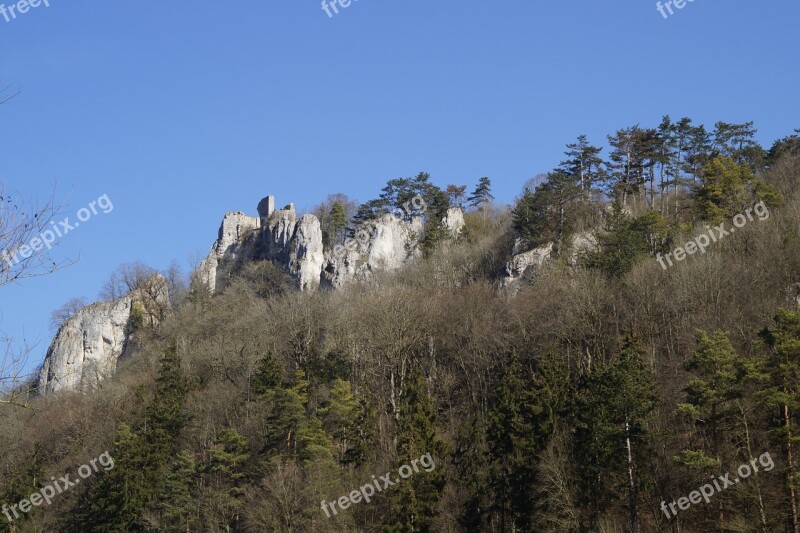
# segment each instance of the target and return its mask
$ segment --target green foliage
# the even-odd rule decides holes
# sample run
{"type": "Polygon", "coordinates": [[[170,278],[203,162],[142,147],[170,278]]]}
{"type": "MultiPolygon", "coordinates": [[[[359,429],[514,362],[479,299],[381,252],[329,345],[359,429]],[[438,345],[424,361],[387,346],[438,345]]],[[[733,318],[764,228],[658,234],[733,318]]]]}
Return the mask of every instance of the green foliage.
{"type": "Polygon", "coordinates": [[[197,497],[198,496],[195,461],[191,453],[187,451],[181,451],[174,458],[165,477],[157,501],[162,525],[167,530],[180,531],[188,531],[197,529],[199,523],[198,518],[199,509],[197,497]]]}
{"type": "Polygon", "coordinates": [[[326,248],[330,250],[337,244],[339,244],[343,241],[348,222],[346,215],[344,206],[339,202],[334,202],[325,223],[322,228],[323,234],[323,242],[326,248]]]}
{"type": "Polygon", "coordinates": [[[260,361],[257,369],[253,376],[251,385],[253,392],[257,395],[263,395],[276,388],[282,383],[284,372],[283,366],[279,362],[269,351],[260,361]]]}
{"type": "Polygon", "coordinates": [[[521,236],[529,246],[537,247],[549,242],[554,242],[554,253],[558,255],[568,242],[574,228],[577,212],[573,209],[575,200],[581,196],[580,184],[576,182],[575,177],[561,172],[548,173],[546,182],[537,187],[535,192],[526,191],[516,206],[512,214],[512,225],[517,234],[521,236]]]}
{"type": "Polygon", "coordinates": [[[469,206],[473,208],[484,212],[494,199],[494,197],[491,193],[491,180],[487,177],[483,177],[479,179],[478,183],[472,193],[467,200],[469,206]]]}
{"type": "Polygon", "coordinates": [[[704,168],[702,176],[702,183],[695,196],[695,208],[702,219],[714,224],[718,224],[744,211],[751,205],[761,200],[769,207],[775,207],[781,204],[784,199],[774,186],[768,184],[754,176],[749,166],[743,163],[739,164],[732,159],[718,157],[711,160],[709,164],[704,168]]]}
{"type": "Polygon", "coordinates": [[[590,268],[598,269],[610,277],[617,278],[629,272],[640,257],[666,251],[671,241],[671,229],[665,218],[656,212],[648,212],[634,219],[624,211],[621,204],[618,202],[613,205],[613,210],[607,215],[606,220],[605,232],[598,235],[598,250],[588,253],[586,259],[586,265],[590,268]]]}
{"type": "Polygon", "coordinates": [[[526,372],[513,352],[499,380],[494,401],[489,411],[486,438],[488,444],[489,472],[489,483],[493,491],[493,509],[504,527],[520,527],[527,530],[533,527],[530,509],[535,506],[537,458],[552,437],[565,405],[567,385],[563,368],[556,358],[550,357],[544,359],[536,372],[526,372]]]}
{"type": "Polygon", "coordinates": [[[134,333],[141,330],[144,325],[144,308],[140,302],[135,302],[131,309],[129,320],[129,326],[131,333],[134,333]]]}
{"type": "Polygon", "coordinates": [[[646,471],[645,465],[649,462],[647,422],[657,404],[654,377],[642,361],[640,348],[634,339],[628,339],[619,356],[610,364],[598,366],[580,382],[576,400],[576,434],[575,459],[579,467],[581,503],[588,510],[584,522],[591,529],[595,528],[599,515],[614,502],[614,495],[618,494],[632,481],[628,478],[629,466],[625,451],[630,441],[636,473],[646,471]]]}
{"type": "Polygon", "coordinates": [[[385,517],[384,531],[389,532],[414,531],[421,532],[434,532],[434,519],[436,515],[436,508],[446,481],[445,474],[442,468],[447,452],[444,443],[436,436],[436,413],[428,394],[425,378],[418,368],[410,373],[405,384],[399,410],[399,416],[397,454],[398,468],[402,465],[410,465],[411,461],[429,453],[437,467],[428,473],[421,470],[402,482],[390,496],[390,513],[385,517]]]}
{"type": "Polygon", "coordinates": [[[144,513],[147,508],[158,509],[158,495],[162,494],[173,457],[178,453],[177,440],[188,419],[184,411],[188,385],[181,369],[181,361],[174,343],[164,352],[159,373],[156,379],[154,396],[145,409],[145,419],[135,429],[124,423],[119,426],[111,455],[115,459],[114,468],[101,476],[88,492],[75,526],[77,531],[145,531],[144,513]]]}

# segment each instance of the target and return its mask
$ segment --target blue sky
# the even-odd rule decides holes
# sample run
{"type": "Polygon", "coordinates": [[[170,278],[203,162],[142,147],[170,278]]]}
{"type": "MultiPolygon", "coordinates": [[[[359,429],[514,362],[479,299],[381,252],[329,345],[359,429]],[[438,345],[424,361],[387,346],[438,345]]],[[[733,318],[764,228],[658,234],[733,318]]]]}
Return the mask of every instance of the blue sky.
{"type": "Polygon", "coordinates": [[[800,127],[797,59],[800,6],[796,0],[696,0],[665,21],[650,0],[591,1],[587,0],[477,2],[446,0],[359,0],[330,19],[317,0],[123,2],[119,1],[52,0],[7,22],[0,16],[0,83],[19,88],[21,94],[0,109],[0,180],[27,195],[46,195],[53,181],[69,215],[106,193],[115,210],[95,217],[59,242],[57,257],[80,257],[78,264],[51,276],[1,288],[0,331],[37,345],[28,366],[40,364],[51,338],[47,325],[50,312],[74,296],[93,298],[118,264],[138,260],[163,269],[174,259],[188,267],[191,258],[207,254],[225,211],[240,210],[253,214],[260,198],[273,193],[279,202],[310,208],[332,192],[344,192],[362,201],[374,197],[386,180],[428,170],[437,184],[473,184],[484,174],[492,178],[498,201],[511,203],[528,178],[557,166],[564,146],[582,132],[602,144],[607,133],[634,124],[656,126],[662,115],[690,116],[700,123],[756,121],[760,141],[766,145],[800,127]]]}

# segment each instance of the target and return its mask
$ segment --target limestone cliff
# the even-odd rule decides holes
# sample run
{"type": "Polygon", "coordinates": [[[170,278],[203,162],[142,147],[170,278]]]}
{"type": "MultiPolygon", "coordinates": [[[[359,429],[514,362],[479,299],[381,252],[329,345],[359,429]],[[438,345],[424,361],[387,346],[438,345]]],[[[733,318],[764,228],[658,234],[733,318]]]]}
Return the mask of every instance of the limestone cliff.
{"type": "Polygon", "coordinates": [[[95,303],[81,309],[62,324],[49,348],[39,375],[39,390],[41,394],[48,394],[64,390],[81,391],[93,389],[103,379],[115,374],[118,359],[124,354],[132,332],[132,315],[137,322],[153,325],[161,319],[168,304],[168,296],[165,279],[160,276],[156,276],[145,282],[145,286],[116,301],[95,303]]]}
{"type": "MultiPolygon", "coordinates": [[[[270,196],[261,201],[258,206],[259,218],[249,217],[239,212],[226,215],[220,228],[218,238],[207,257],[201,264],[197,273],[200,280],[213,292],[218,292],[226,285],[238,266],[247,261],[272,260],[295,278],[298,287],[302,290],[315,290],[322,284],[329,287],[338,288],[349,282],[368,279],[375,271],[397,269],[419,254],[418,243],[422,230],[422,219],[414,216],[410,221],[389,215],[366,224],[359,229],[357,239],[351,239],[349,244],[324,252],[321,224],[315,215],[305,215],[298,218],[292,203],[281,210],[274,210],[274,198],[270,196]]],[[[461,210],[457,208],[449,211],[444,222],[451,234],[457,235],[464,226],[461,210]]]]}

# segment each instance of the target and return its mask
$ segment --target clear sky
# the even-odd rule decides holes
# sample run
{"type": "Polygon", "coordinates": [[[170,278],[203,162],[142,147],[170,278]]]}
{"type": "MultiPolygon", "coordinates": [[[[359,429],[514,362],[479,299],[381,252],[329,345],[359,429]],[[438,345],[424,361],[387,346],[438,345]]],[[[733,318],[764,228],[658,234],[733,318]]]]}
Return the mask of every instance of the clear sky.
{"type": "Polygon", "coordinates": [[[95,299],[104,281],[120,263],[139,260],[158,268],[207,254],[225,211],[241,210],[254,215],[257,202],[267,194],[277,195],[277,203],[309,208],[336,191],[364,200],[374,197],[388,179],[429,171],[437,184],[474,184],[480,176],[491,176],[498,202],[511,203],[527,179],[558,165],[564,145],[583,132],[597,145],[616,129],[633,125],[656,126],[663,114],[692,117],[698,123],[755,121],[761,142],[768,145],[799,127],[798,66],[800,4],[795,0],[695,0],[665,20],[651,0],[509,0],[494,2],[442,0],[359,0],[329,19],[318,0],[216,1],[201,0],[129,1],[49,0],[7,22],[0,15],[0,82],[21,90],[19,96],[0,108],[0,180],[27,195],[46,195],[53,181],[69,216],[105,193],[113,201],[113,212],[96,216],[60,240],[57,257],[81,256],[79,262],[65,271],[0,289],[0,330],[36,345],[29,367],[39,365],[52,336],[47,325],[50,312],[74,296],[95,299]]]}

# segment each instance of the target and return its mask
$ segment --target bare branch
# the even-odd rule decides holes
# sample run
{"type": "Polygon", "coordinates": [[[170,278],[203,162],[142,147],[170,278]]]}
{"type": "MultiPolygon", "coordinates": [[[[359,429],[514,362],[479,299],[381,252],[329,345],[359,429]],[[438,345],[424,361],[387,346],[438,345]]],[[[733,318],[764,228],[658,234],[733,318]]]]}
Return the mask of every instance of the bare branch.
{"type": "Polygon", "coordinates": [[[53,219],[62,212],[63,207],[54,203],[54,192],[42,203],[35,200],[29,201],[14,191],[9,191],[4,183],[0,183],[0,287],[15,281],[49,274],[73,264],[75,260],[54,260],[51,252],[53,247],[57,244],[59,232],[53,219]]]}

